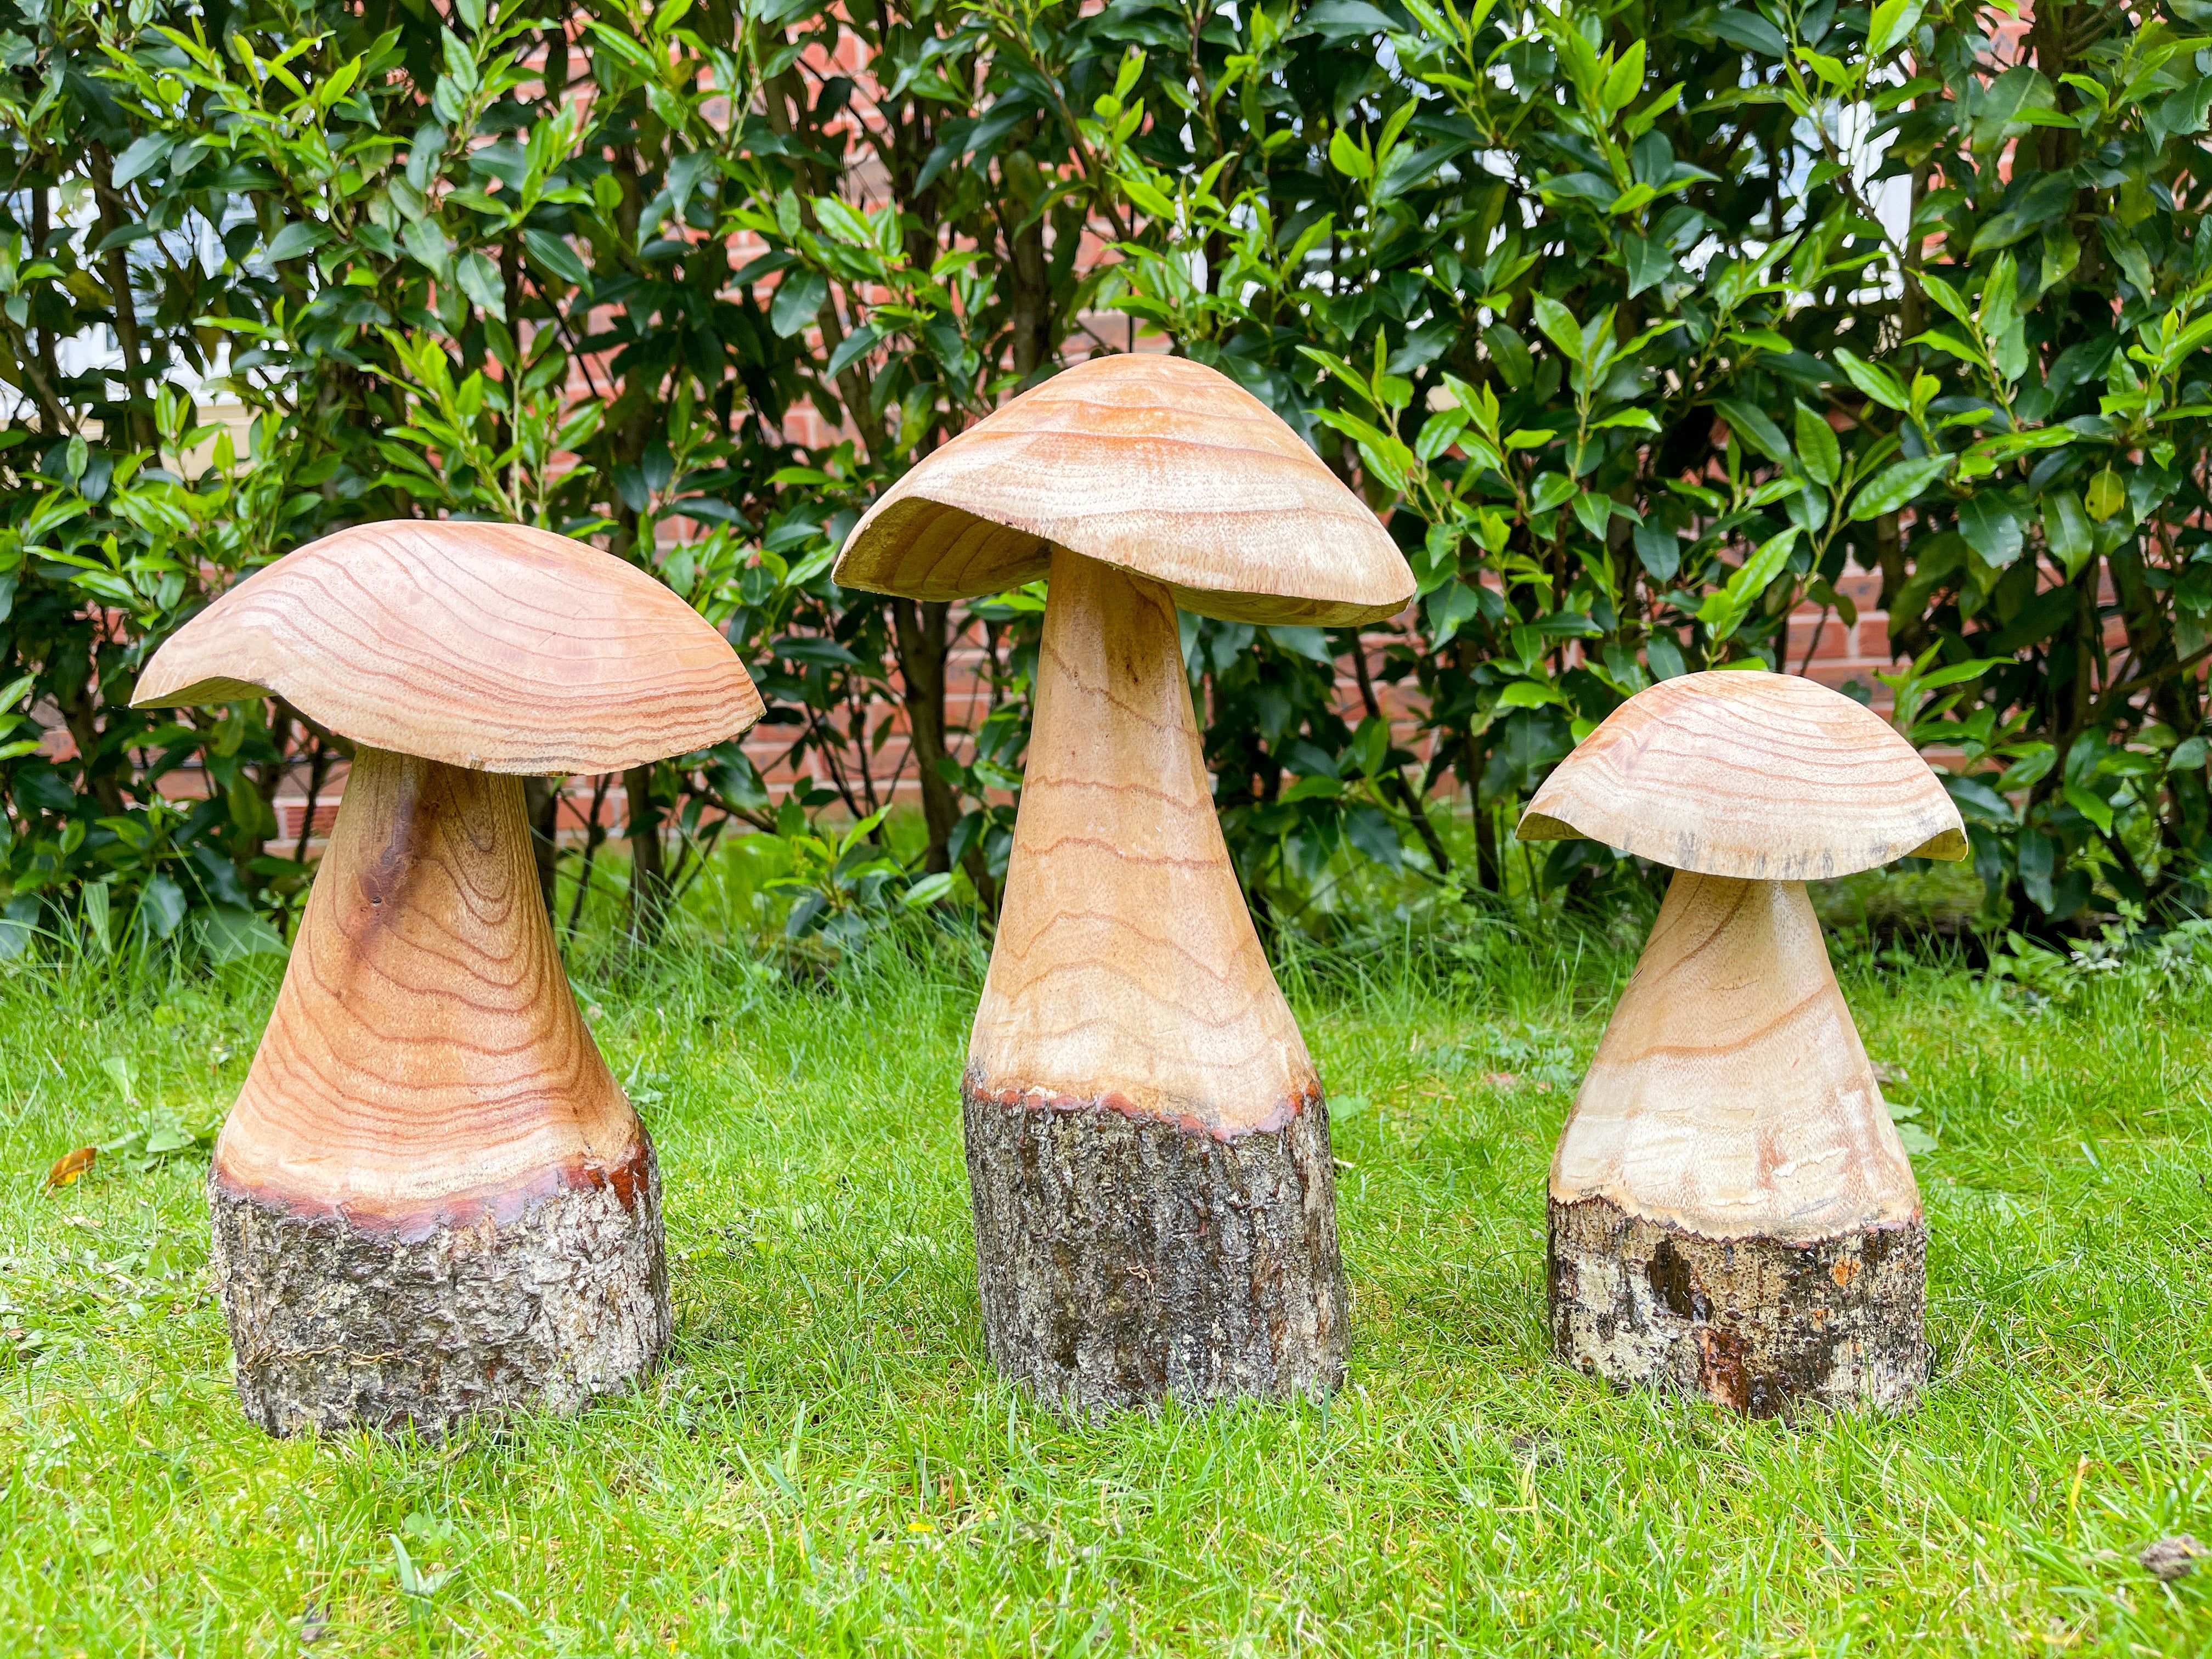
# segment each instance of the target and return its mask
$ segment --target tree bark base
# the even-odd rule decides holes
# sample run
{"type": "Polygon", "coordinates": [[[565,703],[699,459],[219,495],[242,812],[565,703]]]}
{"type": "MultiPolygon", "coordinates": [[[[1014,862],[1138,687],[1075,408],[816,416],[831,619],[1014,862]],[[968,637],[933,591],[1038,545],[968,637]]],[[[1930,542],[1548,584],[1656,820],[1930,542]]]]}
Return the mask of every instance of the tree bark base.
{"type": "Polygon", "coordinates": [[[1909,1407],[1929,1377],[1929,1355],[1924,1336],[1926,1223],[1877,1227],[1805,1245],[1767,1238],[1709,1239],[1665,1223],[1634,1217],[1602,1197],[1550,1205],[1549,1300],[1553,1351],[1565,1364],[1618,1384],[1675,1387],[1756,1417],[1778,1414],[1803,1403],[1892,1413],[1909,1407]]]}
{"type": "Polygon", "coordinates": [[[621,1170],[563,1179],[509,1216],[491,1212],[408,1230],[364,1226],[332,1214],[301,1215],[210,1175],[214,1265],[237,1358],[237,1389],[247,1417],[274,1435],[362,1427],[439,1437],[465,1419],[532,1409],[571,1414],[597,1395],[626,1388],[659,1359],[672,1334],[658,1164],[641,1130],[639,1148],[621,1170]]]}
{"type": "Polygon", "coordinates": [[[1000,1370],[1042,1403],[1080,1413],[1157,1404],[1170,1396],[1193,1406],[1241,1396],[1320,1397],[1344,1376],[1348,1297],[1338,1255],[1333,1170],[1325,1104],[1315,1092],[1281,1126],[1224,1140],[1160,1120],[1126,1115],[1104,1104],[982,1092],[972,1080],[963,1091],[963,1113],[988,1351],[1000,1370]]]}

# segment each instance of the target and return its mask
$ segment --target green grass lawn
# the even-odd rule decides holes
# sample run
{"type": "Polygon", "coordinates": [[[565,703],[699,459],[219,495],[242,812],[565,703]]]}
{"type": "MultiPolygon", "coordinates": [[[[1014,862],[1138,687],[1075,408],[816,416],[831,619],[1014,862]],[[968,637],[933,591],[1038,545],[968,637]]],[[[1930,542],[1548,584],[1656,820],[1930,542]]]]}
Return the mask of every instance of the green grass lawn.
{"type": "Polygon", "coordinates": [[[1972,1651],[2212,1652],[2212,1563],[2167,1586],[2135,1559],[2161,1534],[2212,1536],[2212,988],[2190,975],[2112,973],[2057,1004],[1928,965],[1845,965],[1867,1044],[1932,1146],[1916,1158],[1929,1212],[1933,1388],[1909,1417],[1747,1422],[1680,1399],[1613,1394],[1548,1360],[1542,1318],[1544,1178],[1549,1152],[1625,960],[1503,935],[1458,958],[1293,975],[1293,995],[1335,1103],[1343,1247],[1357,1301],[1350,1382],[1331,1405],[1144,1415],[1075,1427],[1032,1408],[994,1380],[981,1351],[956,1099],[975,966],[886,966],[811,992],[730,961],[583,989],[599,1037],[662,1149],[678,1332],[672,1358],[641,1392],[571,1420],[527,1420],[435,1445],[360,1437],[273,1442],[240,1418],[207,1267],[200,1149],[149,1162],[113,1152],[79,1184],[46,1193],[47,1166],[157,1103],[211,1123],[243,1076],[274,981],[141,992],[20,971],[0,989],[0,1650],[8,1654],[946,1652],[961,1654],[1972,1651]]]}

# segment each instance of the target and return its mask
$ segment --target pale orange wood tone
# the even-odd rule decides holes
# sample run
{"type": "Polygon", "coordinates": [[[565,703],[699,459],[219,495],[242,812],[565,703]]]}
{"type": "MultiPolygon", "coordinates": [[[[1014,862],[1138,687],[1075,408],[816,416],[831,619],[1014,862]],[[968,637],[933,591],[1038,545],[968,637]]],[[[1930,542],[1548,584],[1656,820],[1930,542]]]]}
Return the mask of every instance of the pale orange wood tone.
{"type": "Polygon", "coordinates": [[[763,712],[757,692],[719,632],[648,573],[580,542],[528,527],[472,522],[400,520],[350,528],[289,554],[232,589],[164,644],[141,678],[133,702],[157,708],[278,695],[319,725],[363,744],[491,772],[540,775],[608,772],[708,747],[751,726],[763,712]]]}
{"type": "Polygon", "coordinates": [[[578,1014],[548,921],[531,849],[520,781],[367,748],[356,757],[266,1033],[215,1150],[215,1176],[235,1190],[300,1215],[341,1214],[357,1227],[417,1237],[486,1214],[504,1224],[556,1188],[617,1184],[641,1177],[643,1144],[638,1121],[578,1014]]]}
{"type": "Polygon", "coordinates": [[[1002,914],[970,1044],[970,1090],[1035,1104],[1097,1101],[1129,1116],[1169,1121],[1224,1140],[1282,1125],[1319,1091],[1314,1066],[1264,956],[1225,849],[1202,758],[1173,599],[1164,586],[1062,549],[1054,554],[1036,681],[1035,716],[1002,914]]]}
{"type": "Polygon", "coordinates": [[[1524,842],[1585,837],[1677,869],[1749,879],[1802,881],[1840,877],[1910,855],[1957,860],[1968,850],[1960,813],[1924,760],[1880,717],[1851,699],[1797,675],[1717,670],[1680,677],[1647,689],[1615,710],[1547,780],[1523,815],[1517,834],[1524,842]]]}
{"type": "Polygon", "coordinates": [[[1829,963],[1818,921],[1802,882],[1746,881],[1686,872],[1675,876],[1644,953],[1604,1034],[1555,1154],[1549,1191],[1559,1205],[1602,1196],[1632,1216],[1672,1224],[1707,1239],[1760,1237],[1801,1244],[1921,1218],[1916,1181],[1829,963]]]}
{"type": "Polygon", "coordinates": [[[1410,568],[1379,522],[1279,417],[1223,374],[1185,359],[1146,354],[1094,357],[1030,389],[928,456],[873,505],[846,543],[835,576],[842,585],[930,600],[951,600],[1003,591],[1043,576],[1055,545],[1164,584],[1179,607],[1206,617],[1267,624],[1350,625],[1396,615],[1414,596],[1410,568]]]}
{"type": "Polygon", "coordinates": [[[1040,1399],[1085,1412],[1158,1401],[1323,1393],[1341,1380],[1348,1299],[1338,1255],[1327,1114],[1312,1063],[1261,951],[1217,822],[1180,646],[1177,610],[1258,623],[1352,624],[1395,614],[1413,596],[1412,572],[1373,516],[1266,407],[1210,369],[1164,356],[1097,359],[1050,379],[921,461],[855,527],[836,569],[840,583],[938,601],[993,592],[1049,574],[1033,726],[1002,909],[963,1083],[963,1117],[987,1349],[1003,1373],[1040,1399]]]}

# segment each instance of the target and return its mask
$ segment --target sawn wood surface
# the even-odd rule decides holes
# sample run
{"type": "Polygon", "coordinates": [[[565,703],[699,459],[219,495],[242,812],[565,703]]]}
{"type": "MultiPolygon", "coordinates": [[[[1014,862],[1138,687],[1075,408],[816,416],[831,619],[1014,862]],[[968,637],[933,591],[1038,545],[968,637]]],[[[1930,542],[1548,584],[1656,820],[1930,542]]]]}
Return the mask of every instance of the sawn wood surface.
{"type": "Polygon", "coordinates": [[[1960,814],[1925,760],[1877,714],[1845,696],[1795,674],[1717,671],[1678,677],[1646,689],[1618,708],[1547,779],[1523,814],[1517,833],[1523,842],[1587,837],[1679,870],[1743,878],[1799,881],[1840,877],[1911,854],[1951,860],[1964,857],[1967,846],[1960,814]]]}
{"type": "Polygon", "coordinates": [[[1662,1221],[1709,1239],[1759,1237],[1802,1243],[1920,1219],[1921,1205],[1913,1174],[1835,978],[1804,884],[1747,881],[1685,872],[1675,876],[1644,951],[1601,1039],[1555,1154],[1549,1191],[1559,1205],[1602,1196],[1632,1217],[1662,1221]]]}
{"type": "Polygon", "coordinates": [[[628,562],[569,538],[524,526],[450,520],[397,520],[349,528],[289,554],[235,586],[169,639],[142,675],[132,700],[137,707],[179,707],[279,696],[328,730],[369,746],[483,770],[532,775],[600,774],[708,747],[752,726],[763,708],[751,681],[722,636],[679,596],[628,562]]]}
{"type": "Polygon", "coordinates": [[[971,1040],[969,1088],[984,1094],[1030,1093],[1104,1103],[1129,1115],[1170,1120],[1223,1139],[1282,1125],[1318,1085],[1306,1048],[1267,962],[1224,846],[1201,755],[1173,601],[1164,586],[1063,550],[1054,557],[1025,778],[994,948],[971,1040]]]}
{"type": "Polygon", "coordinates": [[[933,453],[878,500],[849,537],[835,574],[843,585],[928,600],[952,600],[1003,591],[1044,576],[1056,545],[1166,585],[1181,608],[1221,619],[1274,624],[1347,625],[1394,616],[1412,600],[1416,585],[1407,563],[1376,518],[1275,413],[1219,372],[1182,358],[1140,353],[1097,357],[1068,368],[1010,402],[933,453]]]}
{"type": "Polygon", "coordinates": [[[553,1188],[629,1181],[642,1164],[638,1121],[586,1030],[568,986],[540,894],[523,809],[521,781],[364,748],[358,755],[266,1032],[214,1152],[217,1179],[263,1201],[304,1215],[341,1213],[357,1226],[414,1235],[488,1213],[504,1222],[553,1188]]]}

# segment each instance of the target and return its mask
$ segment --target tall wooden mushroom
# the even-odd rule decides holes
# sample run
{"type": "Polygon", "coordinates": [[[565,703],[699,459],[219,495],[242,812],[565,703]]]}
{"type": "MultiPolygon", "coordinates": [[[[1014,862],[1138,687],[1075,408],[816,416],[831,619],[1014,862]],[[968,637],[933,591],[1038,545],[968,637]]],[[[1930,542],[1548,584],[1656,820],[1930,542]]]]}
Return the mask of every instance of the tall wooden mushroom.
{"type": "Polygon", "coordinates": [[[1671,1382],[1754,1415],[1777,1413],[1795,1399],[1894,1410],[1924,1382],[1924,1218],[1912,1172],[1830,965],[1805,882],[1846,875],[1908,855],[1956,860],[1967,848],[1958,811],[1924,761],[1881,719],[1850,698],[1795,675],[1718,671],[1676,678],[1643,691],[1614,712],[1548,777],[1520,822],[1523,841],[1588,837],[1677,869],[1649,942],[1606,1030],[1559,1145],[1550,1178],[1549,1301],[1554,1349],[1569,1364],[1618,1382],[1671,1382]]]}
{"type": "Polygon", "coordinates": [[[963,1105],[988,1347],[998,1366],[1042,1399],[1078,1409],[1327,1390],[1341,1376],[1347,1307],[1337,1249],[1327,1114],[1316,1071],[1256,938],[1217,822],[1180,645],[1176,610],[1263,624],[1352,624],[1395,615],[1414,589],[1410,569],[1376,520],[1279,418],[1218,373],[1182,359],[1124,355],[1088,361],[1032,389],[928,457],[870,509],[843,550],[836,579],[849,586],[939,601],[992,592],[1050,574],[1028,762],[994,951],[972,1035],[963,1105]]]}
{"type": "Polygon", "coordinates": [[[522,798],[524,775],[607,772],[711,745],[753,723],[762,707],[750,681],[718,632],[645,572],[577,542],[526,527],[404,521],[347,530],[288,556],[224,595],[160,649],[136,688],[138,707],[179,707],[276,695],[358,747],[269,1026],[216,1148],[210,1177],[215,1267],[238,1358],[237,1386],[248,1415],[273,1433],[365,1425],[441,1433],[465,1414],[532,1405],[565,1412],[636,1376],[659,1356],[670,1334],[658,1170],[650,1141],[580,1018],[539,895],[522,798]]]}

